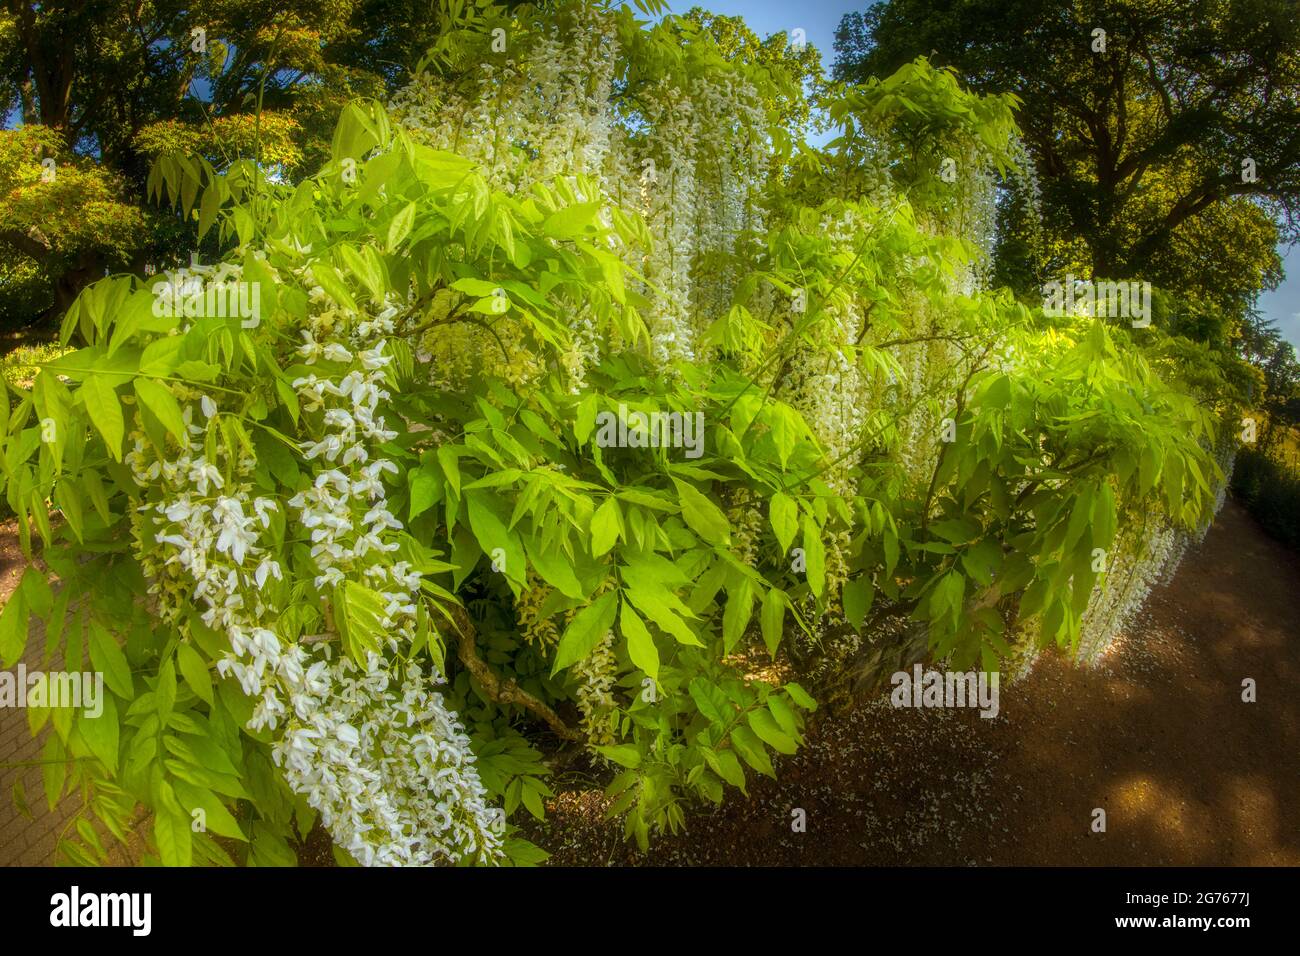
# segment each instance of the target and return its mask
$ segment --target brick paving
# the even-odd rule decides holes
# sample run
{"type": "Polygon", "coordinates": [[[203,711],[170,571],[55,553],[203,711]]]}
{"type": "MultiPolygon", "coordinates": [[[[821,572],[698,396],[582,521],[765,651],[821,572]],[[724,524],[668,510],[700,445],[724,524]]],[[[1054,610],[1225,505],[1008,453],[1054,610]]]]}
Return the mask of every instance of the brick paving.
{"type": "MultiPolygon", "coordinates": [[[[46,734],[53,731],[49,726],[34,740],[30,734],[26,708],[0,708],[0,866],[38,866],[53,865],[59,836],[77,808],[76,796],[65,796],[54,812],[50,811],[45,795],[40,758],[46,734]],[[19,781],[31,816],[21,813],[15,804],[14,787],[19,781]]],[[[55,669],[60,666],[57,660],[46,666],[42,661],[44,642],[42,625],[38,620],[33,626],[24,660],[29,671],[55,669]]]]}
{"type": "MultiPolygon", "coordinates": [[[[52,811],[45,796],[41,755],[48,734],[55,732],[48,722],[37,739],[31,737],[26,708],[0,707],[0,866],[49,866],[57,864],[57,844],[81,807],[79,792],[66,793],[52,811]],[[19,809],[13,796],[18,783],[28,812],[19,809]]],[[[15,518],[0,522],[0,609],[18,585],[28,564],[20,549],[15,518]]],[[[45,635],[43,622],[35,620],[31,625],[23,661],[29,673],[35,670],[52,671],[62,669],[62,655],[57,653],[50,662],[43,661],[45,635]]],[[[128,865],[144,853],[142,834],[130,834],[131,847],[123,848],[98,821],[92,821],[107,852],[110,865],[128,865]]],[[[15,672],[17,662],[8,671],[15,672]]]]}

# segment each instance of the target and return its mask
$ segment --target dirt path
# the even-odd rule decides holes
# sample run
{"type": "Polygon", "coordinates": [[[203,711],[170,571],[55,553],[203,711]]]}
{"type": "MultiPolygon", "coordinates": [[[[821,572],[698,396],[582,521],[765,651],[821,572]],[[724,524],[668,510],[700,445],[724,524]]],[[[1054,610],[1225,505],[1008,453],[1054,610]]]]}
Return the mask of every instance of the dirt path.
{"type": "Polygon", "coordinates": [[[653,843],[646,857],[621,840],[621,828],[601,822],[602,795],[597,790],[562,790],[540,839],[558,864],[651,863],[655,864],[1300,865],[1300,558],[1265,537],[1244,511],[1230,501],[1202,545],[1186,556],[1173,581],[1155,590],[1141,617],[1099,668],[1075,669],[1055,655],[1042,657],[1029,678],[1002,688],[1000,718],[984,721],[971,711],[893,710],[885,700],[820,724],[804,750],[778,765],[778,780],[750,785],[751,800],[729,798],[720,810],[689,815],[687,833],[653,843]],[[1258,703],[1244,703],[1240,697],[1245,676],[1258,682],[1258,703]],[[1107,810],[1106,833],[1091,833],[1094,807],[1107,810]],[[806,810],[807,831],[792,833],[792,809],[806,810]]]}
{"type": "MultiPolygon", "coordinates": [[[[1265,537],[1241,509],[1229,502],[1202,546],[1186,556],[1174,580],[1154,592],[1140,620],[1100,668],[1085,671],[1045,656],[1027,679],[1002,688],[1000,718],[984,721],[971,711],[893,710],[885,701],[821,723],[804,750],[778,764],[779,780],[751,784],[749,801],[729,796],[722,809],[689,815],[689,832],[655,842],[646,857],[621,840],[621,826],[602,822],[603,796],[575,777],[555,782],[560,793],[538,838],[557,864],[1153,864],[1300,865],[1300,558],[1265,537]],[[1241,702],[1242,678],[1257,680],[1258,703],[1241,702]],[[1107,833],[1090,833],[1093,808],[1107,810],[1107,833]],[[791,810],[806,810],[807,832],[791,832],[791,810]]],[[[46,813],[38,767],[6,768],[5,763],[38,758],[21,710],[0,710],[0,864],[50,862],[60,816],[46,813]],[[10,787],[21,776],[36,819],[17,814],[10,802],[10,787]]],[[[15,584],[21,567],[11,547],[0,547],[0,596],[15,584]]]]}

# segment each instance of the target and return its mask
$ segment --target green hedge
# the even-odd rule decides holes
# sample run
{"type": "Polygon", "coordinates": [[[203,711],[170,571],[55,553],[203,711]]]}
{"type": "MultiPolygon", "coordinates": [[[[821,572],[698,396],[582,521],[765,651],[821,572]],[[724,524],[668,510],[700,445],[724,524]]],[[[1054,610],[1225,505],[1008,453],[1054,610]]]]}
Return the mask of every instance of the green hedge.
{"type": "Polygon", "coordinates": [[[1269,534],[1292,547],[1300,548],[1300,476],[1288,466],[1268,454],[1255,449],[1243,448],[1237,456],[1231,486],[1234,497],[1241,501],[1269,534]]]}

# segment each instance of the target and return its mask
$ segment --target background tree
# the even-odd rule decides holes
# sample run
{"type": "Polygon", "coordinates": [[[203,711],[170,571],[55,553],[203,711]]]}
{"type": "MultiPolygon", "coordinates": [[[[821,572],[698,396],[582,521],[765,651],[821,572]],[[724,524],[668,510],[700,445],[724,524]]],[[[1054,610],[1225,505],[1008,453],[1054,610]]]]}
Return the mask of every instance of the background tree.
{"type": "Polygon", "coordinates": [[[1248,358],[1262,373],[1262,387],[1256,395],[1259,410],[1264,413],[1264,421],[1256,442],[1261,451],[1275,452],[1286,433],[1300,424],[1300,366],[1293,346],[1283,338],[1276,328],[1270,325],[1256,322],[1248,325],[1243,335],[1243,350],[1248,358]]]}
{"type": "Polygon", "coordinates": [[[824,78],[820,52],[810,43],[796,44],[787,33],[775,33],[762,40],[751,30],[742,17],[717,15],[699,7],[693,7],[681,18],[671,22],[673,31],[680,34],[693,27],[701,28],[711,34],[723,56],[732,61],[763,69],[776,81],[764,98],[764,106],[782,119],[783,123],[792,134],[805,129],[811,118],[809,95],[820,89],[824,78]]]}
{"type": "MultiPolygon", "coordinates": [[[[28,3],[8,0],[0,14],[0,94],[10,123],[51,131],[36,138],[63,156],[80,156],[99,168],[121,202],[145,207],[145,182],[152,159],[168,150],[199,151],[219,168],[236,158],[256,156],[294,180],[321,163],[342,104],[358,96],[383,96],[432,44],[446,9],[465,5],[459,0],[296,0],[273,4],[244,0],[28,3]]],[[[129,260],[136,266],[180,258],[195,245],[191,225],[161,214],[148,216],[149,229],[133,232],[134,249],[119,245],[127,237],[115,231],[104,241],[82,223],[93,221],[95,212],[76,204],[86,194],[61,187],[43,191],[44,216],[65,222],[59,254],[51,257],[20,219],[0,233],[0,320],[12,325],[61,311],[89,277],[129,260]],[[117,244],[115,257],[107,254],[106,244],[117,244]]],[[[3,171],[8,183],[30,174],[24,166],[3,171]]],[[[26,147],[15,142],[5,158],[15,162],[26,147]]]]}
{"type": "Polygon", "coordinates": [[[35,314],[52,307],[62,312],[84,284],[103,275],[106,267],[124,267],[149,232],[146,214],[126,198],[127,190],[124,179],[103,166],[69,152],[58,132],[49,127],[36,125],[0,133],[0,282],[10,288],[18,303],[35,314]]]}
{"type": "Polygon", "coordinates": [[[1106,278],[1140,278],[1212,303],[1242,319],[1259,292],[1281,279],[1275,241],[1300,237],[1300,19],[1285,0],[1078,0],[1064,5],[1054,0],[891,0],[844,18],[837,33],[835,76],[852,81],[887,75],[920,54],[956,68],[965,81],[981,92],[1014,92],[1024,101],[1018,116],[1040,187],[1043,236],[1033,244],[1017,229],[1017,243],[1002,252],[1020,260],[1000,264],[1002,278],[1018,277],[1023,290],[1039,272],[1079,271],[1106,278]],[[1104,30],[1104,53],[1099,47],[1096,29],[1104,30]]]}

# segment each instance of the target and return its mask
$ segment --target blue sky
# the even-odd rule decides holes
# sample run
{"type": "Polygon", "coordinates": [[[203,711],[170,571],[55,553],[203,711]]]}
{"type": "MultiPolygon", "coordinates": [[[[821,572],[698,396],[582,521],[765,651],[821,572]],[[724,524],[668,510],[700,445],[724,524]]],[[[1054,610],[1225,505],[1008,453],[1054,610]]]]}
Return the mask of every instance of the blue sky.
{"type": "Polygon", "coordinates": [[[1286,277],[1278,289],[1261,296],[1258,303],[1259,310],[1268,318],[1272,319],[1289,342],[1300,348],[1300,244],[1289,248],[1282,248],[1278,251],[1283,255],[1286,277]]]}
{"type": "Polygon", "coordinates": [[[827,67],[834,61],[833,44],[834,32],[842,16],[849,12],[866,9],[872,0],[804,0],[794,3],[769,0],[668,0],[667,4],[674,13],[683,14],[696,5],[717,14],[732,16],[743,16],[752,30],[761,37],[798,28],[805,29],[806,40],[818,48],[827,67]]]}
{"type": "MultiPolygon", "coordinates": [[[[844,13],[867,9],[871,0],[804,0],[794,3],[771,0],[668,0],[668,5],[674,13],[684,13],[695,5],[719,14],[743,16],[757,35],[764,37],[802,27],[808,41],[819,49],[828,70],[834,59],[834,32],[844,13]]],[[[1278,289],[1260,296],[1258,306],[1266,318],[1273,320],[1288,340],[1300,350],[1300,244],[1289,249],[1283,247],[1278,250],[1284,258],[1286,277],[1278,289]]]]}

